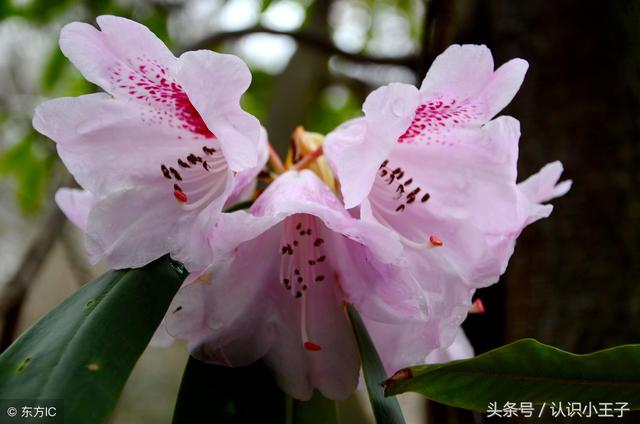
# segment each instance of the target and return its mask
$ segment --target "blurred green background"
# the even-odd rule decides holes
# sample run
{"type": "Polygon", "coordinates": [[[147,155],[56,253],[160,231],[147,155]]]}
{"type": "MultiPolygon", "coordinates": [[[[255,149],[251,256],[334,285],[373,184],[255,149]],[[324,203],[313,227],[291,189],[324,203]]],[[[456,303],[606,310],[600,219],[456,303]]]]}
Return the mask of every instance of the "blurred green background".
{"type": "MultiPolygon", "coordinates": [[[[570,194],[556,201],[553,216],[524,232],[502,283],[480,292],[488,313],[470,317],[464,325],[478,353],[523,337],[532,337],[571,351],[586,352],[618,344],[640,342],[640,126],[640,6],[638,1],[603,2],[570,0],[540,1],[487,0],[275,0],[0,0],[0,271],[0,348],[4,348],[23,330],[103,268],[90,267],[84,258],[82,240],[51,201],[56,187],[73,184],[55,155],[54,144],[34,132],[30,124],[34,107],[47,98],[76,95],[94,91],[58,50],[57,39],[61,26],[72,21],[94,22],[98,14],[114,14],[130,17],[150,27],[176,53],[206,47],[239,55],[252,67],[253,83],[243,99],[243,106],[261,120],[278,151],[285,152],[292,129],[302,123],[308,130],[326,133],[345,120],[360,114],[361,103],[372,89],[390,82],[420,83],[432,59],[451,43],[486,43],[493,51],[496,65],[516,56],[529,60],[531,67],[522,89],[506,112],[522,120],[522,135],[519,168],[523,179],[551,160],[560,159],[575,184],[570,194]]],[[[149,349],[138,364],[111,421],[115,423],[169,423],[186,355],[183,345],[165,349],[149,349]]],[[[409,422],[476,422],[481,417],[407,397],[402,400],[409,422]]],[[[345,422],[367,422],[367,416],[357,399],[342,405],[345,422]]]]}

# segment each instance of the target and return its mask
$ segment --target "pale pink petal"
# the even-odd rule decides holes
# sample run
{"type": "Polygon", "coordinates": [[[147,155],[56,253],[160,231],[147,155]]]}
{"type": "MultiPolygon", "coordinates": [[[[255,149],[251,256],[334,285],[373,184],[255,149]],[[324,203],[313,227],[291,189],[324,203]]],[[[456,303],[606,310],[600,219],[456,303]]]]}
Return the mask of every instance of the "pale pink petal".
{"type": "Polygon", "coordinates": [[[376,90],[368,96],[363,106],[365,117],[347,122],[328,134],[324,143],[324,152],[329,162],[340,181],[346,207],[351,208],[359,204],[366,196],[372,184],[379,165],[389,154],[393,148],[397,139],[404,133],[411,121],[419,101],[418,93],[415,87],[405,84],[394,83],[376,90]]]}
{"type": "Polygon", "coordinates": [[[563,171],[562,162],[556,161],[547,164],[537,173],[532,175],[518,185],[518,187],[527,198],[532,202],[540,203],[548,201],[566,194],[570,189],[572,184],[572,180],[566,180],[558,184],[558,182],[563,171]]]}
{"type": "MultiPolygon", "coordinates": [[[[119,102],[133,103],[139,110],[131,113],[143,121],[142,125],[150,125],[163,127],[172,133],[174,140],[184,140],[211,141],[216,137],[207,126],[173,73],[177,60],[160,40],[145,27],[127,19],[110,16],[100,16],[98,21],[102,27],[102,32],[89,25],[80,23],[68,24],[61,32],[61,49],[89,80],[101,86],[119,102]]],[[[212,81],[211,75],[202,75],[203,80],[212,81]]],[[[226,84],[228,80],[214,81],[218,84],[226,84]]]]}
{"type": "Polygon", "coordinates": [[[138,268],[167,253],[169,249],[167,234],[174,230],[175,221],[182,211],[177,201],[163,201],[162,192],[158,190],[132,189],[127,189],[117,192],[97,201],[89,214],[89,221],[86,235],[87,243],[87,249],[91,262],[95,263],[104,257],[109,267],[113,269],[130,268],[138,268]],[[164,231],[157,231],[160,227],[164,231]]]}
{"type": "MultiPolygon", "coordinates": [[[[171,253],[173,258],[184,263],[190,271],[198,271],[209,263],[211,255],[208,244],[207,231],[216,221],[223,203],[224,195],[219,196],[204,209],[188,211],[176,199],[166,196],[164,187],[159,186],[133,188],[115,192],[96,202],[90,212],[86,233],[87,247],[90,259],[94,263],[105,257],[108,267],[115,269],[140,267],[153,260],[167,253],[171,253]]],[[[231,184],[227,183],[225,191],[231,190],[231,184]]]]}
{"type": "Polygon", "coordinates": [[[65,55],[83,74],[86,79],[100,86],[106,91],[112,94],[120,91],[113,77],[113,72],[124,63],[129,68],[133,61],[144,61],[158,64],[163,67],[169,66],[176,59],[162,42],[146,27],[136,22],[124,18],[113,16],[101,16],[97,18],[101,31],[90,25],[85,23],[74,22],[65,26],[62,30],[60,36],[60,47],[65,55]]]}
{"type": "Polygon", "coordinates": [[[336,283],[330,278],[310,288],[302,299],[294,299],[284,290],[280,288],[274,297],[274,312],[276,312],[278,340],[271,348],[265,359],[266,363],[275,370],[278,381],[282,388],[296,398],[305,400],[311,397],[310,389],[315,387],[327,398],[340,400],[345,399],[354,391],[358,383],[359,367],[359,358],[352,331],[344,311],[336,283]],[[313,351],[304,349],[301,334],[301,314],[302,302],[306,302],[306,326],[310,341],[319,346],[321,350],[313,351]]]}
{"type": "Polygon", "coordinates": [[[258,162],[258,152],[261,127],[257,119],[240,108],[240,98],[247,89],[251,81],[251,74],[246,64],[236,56],[201,50],[181,55],[174,70],[177,78],[192,103],[201,115],[208,128],[214,133],[219,140],[226,159],[231,169],[237,171],[255,167],[258,162]]]}
{"type": "Polygon", "coordinates": [[[280,176],[256,201],[249,212],[241,211],[222,215],[211,231],[209,238],[216,264],[205,274],[210,276],[180,290],[167,315],[167,327],[171,336],[186,340],[193,355],[202,360],[233,366],[245,365],[262,357],[275,372],[277,381],[286,392],[299,399],[308,399],[315,388],[329,398],[343,399],[353,391],[358,381],[358,357],[350,327],[344,311],[344,301],[354,302],[365,318],[401,324],[408,318],[424,318],[424,300],[417,295],[417,284],[403,268],[396,267],[401,246],[391,231],[376,223],[357,220],[350,215],[332,192],[310,171],[291,171],[280,176]]]}
{"type": "MultiPolygon", "coordinates": [[[[338,199],[314,173],[306,170],[301,172],[289,172],[280,176],[258,199],[251,208],[251,215],[241,212],[223,215],[209,238],[215,257],[224,257],[239,243],[253,238],[292,214],[307,214],[320,218],[319,231],[328,234],[322,237],[331,253],[326,259],[340,269],[338,277],[349,300],[359,305],[369,314],[383,320],[398,320],[403,313],[409,315],[420,314],[420,300],[415,296],[416,283],[410,276],[402,274],[396,267],[401,261],[402,246],[394,233],[378,223],[356,220],[348,214],[338,199]],[[364,261],[371,266],[357,268],[350,265],[354,261],[364,261]],[[331,236],[332,232],[343,235],[339,237],[331,236]]],[[[279,254],[277,248],[272,254],[279,254]]]]}
{"type": "Polygon", "coordinates": [[[454,145],[470,131],[478,129],[509,103],[521,85],[528,66],[527,62],[521,59],[515,59],[508,62],[493,72],[493,61],[490,51],[484,46],[466,45],[460,46],[454,45],[438,57],[429,71],[420,91],[421,102],[410,125],[398,141],[407,144],[419,144],[424,146],[443,145],[454,145]]]}
{"type": "Polygon", "coordinates": [[[479,95],[480,100],[486,107],[486,118],[489,119],[494,116],[510,103],[522,84],[528,68],[528,63],[522,59],[517,58],[505,63],[496,70],[491,79],[479,95]]]}
{"type": "Polygon", "coordinates": [[[344,398],[353,391],[357,383],[358,369],[358,358],[350,328],[342,309],[342,303],[335,291],[334,282],[314,286],[309,292],[306,314],[307,331],[312,340],[323,348],[315,353],[304,349],[301,337],[301,302],[284,289],[278,279],[279,252],[273,251],[279,244],[281,225],[276,225],[257,237],[238,246],[232,261],[225,260],[206,273],[210,276],[181,289],[170,307],[167,318],[169,333],[178,338],[187,340],[194,356],[202,360],[229,366],[244,366],[264,356],[267,363],[273,368],[282,387],[291,395],[301,399],[308,399],[314,386],[330,398],[344,398]],[[273,252],[259,262],[254,261],[256,252],[273,252]]]}
{"type": "Polygon", "coordinates": [[[73,98],[61,98],[48,101],[38,106],[34,114],[33,125],[35,129],[56,142],[59,155],[81,186],[98,196],[144,183],[155,182],[166,185],[167,197],[173,197],[174,183],[180,183],[175,175],[162,174],[172,168],[184,177],[192,171],[185,171],[178,161],[191,166],[186,157],[193,155],[209,158],[201,149],[218,147],[216,140],[209,139],[193,140],[180,140],[182,131],[163,124],[153,125],[144,121],[141,114],[145,107],[129,102],[118,101],[103,93],[96,93],[73,98]]]}
{"type": "Polygon", "coordinates": [[[149,343],[149,347],[165,348],[170,346],[174,343],[175,339],[167,332],[166,323],[166,319],[163,319],[158,327],[154,333],[149,343]]]}
{"type": "Polygon", "coordinates": [[[90,192],[84,190],[68,188],[60,188],[55,195],[55,200],[57,204],[69,220],[75,225],[82,230],[86,230],[90,210],[95,202],[94,197],[90,192]]]}
{"type": "Polygon", "coordinates": [[[431,98],[441,96],[463,99],[475,96],[482,90],[492,77],[494,69],[493,57],[489,49],[483,45],[452,45],[436,58],[428,71],[420,89],[423,98],[431,98]]]}
{"type": "Polygon", "coordinates": [[[452,361],[472,358],[475,355],[473,347],[466,336],[464,330],[459,328],[455,339],[450,346],[440,348],[432,352],[426,359],[426,363],[444,363],[452,361]]]}
{"type": "Polygon", "coordinates": [[[384,366],[388,376],[403,368],[424,363],[426,356],[440,345],[438,326],[436,322],[407,322],[400,324],[391,324],[365,319],[365,324],[384,366]]]}
{"type": "Polygon", "coordinates": [[[429,70],[420,90],[423,100],[437,98],[453,98],[459,101],[470,99],[477,105],[479,116],[486,121],[503,109],[513,98],[523,82],[524,76],[528,68],[528,63],[521,59],[514,59],[504,64],[494,72],[494,62],[490,51],[485,45],[452,45],[440,55],[436,59],[429,70]]]}
{"type": "Polygon", "coordinates": [[[236,203],[243,201],[252,199],[257,187],[257,176],[264,168],[267,162],[269,155],[269,150],[266,130],[261,127],[261,134],[258,149],[258,161],[257,166],[245,170],[238,173],[234,178],[234,187],[232,192],[225,206],[231,206],[236,203]]]}

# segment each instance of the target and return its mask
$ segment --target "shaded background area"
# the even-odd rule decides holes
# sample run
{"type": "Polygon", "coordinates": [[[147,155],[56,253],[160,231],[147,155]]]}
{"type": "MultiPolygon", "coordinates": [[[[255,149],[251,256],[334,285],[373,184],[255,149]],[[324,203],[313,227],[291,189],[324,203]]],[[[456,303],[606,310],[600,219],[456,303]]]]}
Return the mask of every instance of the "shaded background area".
{"type": "MultiPolygon", "coordinates": [[[[255,81],[242,101],[245,107],[261,119],[278,150],[285,151],[292,128],[302,122],[309,131],[327,132],[344,120],[359,114],[363,98],[375,87],[394,81],[419,83],[433,58],[452,43],[485,43],[493,50],[496,65],[518,56],[530,61],[530,69],[521,91],[506,111],[522,122],[519,169],[522,180],[548,162],[559,158],[565,165],[566,176],[575,180],[571,193],[556,202],[552,218],[532,225],[521,237],[508,270],[500,283],[480,292],[488,313],[470,317],[464,325],[478,353],[527,336],[575,352],[587,352],[618,344],[640,342],[640,209],[639,132],[640,106],[640,4],[636,1],[605,2],[566,0],[543,2],[500,0],[332,0],[193,0],[189,1],[95,0],[6,0],[0,3],[0,238],[0,314],[3,346],[100,269],[91,268],[84,259],[82,241],[51,202],[55,188],[71,182],[56,159],[53,144],[31,131],[30,120],[34,106],[46,98],[81,94],[95,90],[72,68],[57,48],[57,34],[63,24],[75,20],[94,22],[96,14],[111,13],[131,17],[151,27],[176,53],[195,48],[211,48],[241,55],[251,66],[255,81]]],[[[168,350],[149,349],[137,366],[113,419],[117,423],[168,422],[186,354],[179,344],[168,350]]],[[[480,417],[431,404],[426,407],[414,399],[405,401],[419,423],[427,410],[432,422],[473,422],[480,417]]],[[[366,422],[356,401],[343,406],[351,422],[366,422]]]]}

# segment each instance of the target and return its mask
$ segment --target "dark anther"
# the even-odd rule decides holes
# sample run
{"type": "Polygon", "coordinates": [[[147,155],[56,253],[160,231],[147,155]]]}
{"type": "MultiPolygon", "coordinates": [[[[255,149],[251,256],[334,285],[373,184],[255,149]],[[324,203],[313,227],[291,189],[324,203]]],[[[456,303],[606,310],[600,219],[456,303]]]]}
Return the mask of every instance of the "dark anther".
{"type": "Polygon", "coordinates": [[[163,165],[165,164],[161,165],[161,170],[165,178],[170,179],[171,179],[171,175],[169,171],[165,165],[163,165]]]}
{"type": "Polygon", "coordinates": [[[300,273],[299,269],[295,269],[294,272],[295,275],[300,275],[300,273]]]}
{"type": "Polygon", "coordinates": [[[182,306],[178,306],[178,307],[174,309],[173,313],[176,313],[180,311],[181,309],[182,311],[182,306]]]}
{"type": "Polygon", "coordinates": [[[296,230],[300,230],[302,226],[302,223],[298,223],[296,226],[296,230]]]}
{"type": "Polygon", "coordinates": [[[197,162],[196,156],[192,153],[187,156],[187,160],[192,164],[195,165],[197,162]]]}
{"type": "Polygon", "coordinates": [[[210,148],[206,146],[203,146],[202,149],[205,154],[211,155],[216,152],[215,148],[210,148]]]}
{"type": "Polygon", "coordinates": [[[325,276],[324,278],[324,275],[320,275],[316,277],[315,280],[316,282],[320,282],[324,280],[325,276]]]}
{"type": "Polygon", "coordinates": [[[295,240],[293,241],[293,245],[297,247],[299,243],[297,242],[299,241],[295,240]]]}
{"type": "Polygon", "coordinates": [[[302,295],[303,294],[299,291],[297,291],[295,296],[296,298],[300,298],[302,295]]]}
{"type": "Polygon", "coordinates": [[[177,171],[172,167],[169,168],[169,169],[171,173],[176,179],[181,181],[182,179],[182,178],[178,171],[177,171]]]}
{"type": "Polygon", "coordinates": [[[298,277],[297,280],[298,283],[302,283],[303,281],[303,277],[298,277]]]}
{"type": "Polygon", "coordinates": [[[427,193],[422,197],[421,202],[423,202],[423,203],[430,199],[430,195],[431,194],[427,193]]]}
{"type": "Polygon", "coordinates": [[[190,165],[189,165],[181,159],[178,159],[177,163],[182,167],[185,168],[190,168],[190,165]]]}
{"type": "Polygon", "coordinates": [[[395,210],[396,212],[400,212],[404,210],[405,209],[405,205],[403,204],[399,205],[395,210]]]}
{"type": "Polygon", "coordinates": [[[283,246],[282,249],[282,255],[286,254],[288,251],[287,247],[285,246],[283,246]]]}
{"type": "Polygon", "coordinates": [[[307,285],[302,285],[301,287],[303,291],[307,290],[307,285]]]}
{"type": "Polygon", "coordinates": [[[409,178],[408,180],[404,182],[404,185],[405,187],[410,185],[412,182],[413,181],[412,178],[409,178]]]}
{"type": "Polygon", "coordinates": [[[179,185],[178,184],[174,184],[174,190],[182,192],[183,191],[179,185]]]}
{"type": "Polygon", "coordinates": [[[381,168],[386,167],[389,162],[388,160],[384,160],[380,167],[381,168]]]}
{"type": "Polygon", "coordinates": [[[308,263],[311,267],[312,266],[316,264],[316,261],[312,260],[309,260],[308,263]]]}
{"type": "Polygon", "coordinates": [[[283,282],[286,286],[287,285],[290,283],[289,279],[285,278],[284,280],[283,278],[283,282]]]}
{"type": "Polygon", "coordinates": [[[312,231],[311,229],[307,229],[306,232],[307,235],[311,235],[312,231]]]}
{"type": "Polygon", "coordinates": [[[323,262],[326,258],[326,256],[322,255],[324,256],[321,256],[316,259],[318,263],[319,262],[323,262]]]}
{"type": "Polygon", "coordinates": [[[317,238],[314,243],[314,246],[317,247],[318,247],[324,243],[324,240],[320,238],[317,238]]]}

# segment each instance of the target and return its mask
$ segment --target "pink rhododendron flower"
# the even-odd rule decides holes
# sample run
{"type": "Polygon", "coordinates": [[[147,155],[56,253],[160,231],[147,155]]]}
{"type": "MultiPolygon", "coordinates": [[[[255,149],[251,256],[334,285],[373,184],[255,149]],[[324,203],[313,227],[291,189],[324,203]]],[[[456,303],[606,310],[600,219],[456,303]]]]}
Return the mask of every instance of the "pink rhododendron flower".
{"type": "Polygon", "coordinates": [[[428,292],[438,297],[428,303],[436,315],[453,316],[446,327],[440,327],[445,346],[455,338],[457,325],[464,319],[474,289],[494,283],[505,270],[517,237],[525,226],[550,214],[553,206],[540,204],[565,193],[570,189],[570,181],[556,185],[563,167],[558,161],[548,165],[522,184],[516,184],[519,131],[519,121],[510,117],[491,118],[509,103],[521,85],[528,66],[524,60],[514,59],[495,70],[491,53],[485,46],[453,45],[436,59],[419,89],[405,84],[390,84],[371,93],[363,105],[365,116],[343,124],[327,136],[324,151],[340,182],[345,203],[348,209],[359,205],[362,219],[380,222],[398,233],[406,247],[405,253],[414,274],[428,292]]]}
{"type": "MultiPolygon", "coordinates": [[[[221,248],[214,254],[218,260],[210,270],[180,290],[169,309],[165,322],[168,334],[187,341],[193,356],[202,360],[232,366],[246,365],[262,358],[273,369],[282,388],[297,399],[309,399],[315,387],[328,397],[338,399],[346,398],[358,384],[359,361],[354,337],[344,310],[344,301],[353,303],[367,320],[400,326],[424,317],[424,310],[416,282],[397,264],[402,247],[396,235],[381,225],[352,218],[338,199],[313,172],[305,171],[290,171],[282,175],[261,195],[248,213],[244,211],[224,215],[210,236],[221,248]]],[[[415,334],[397,349],[407,352],[421,348],[421,334],[415,334]]],[[[422,351],[419,357],[424,358],[428,352],[422,351]]]]}
{"type": "Polygon", "coordinates": [[[98,85],[106,92],[48,101],[38,107],[33,120],[36,129],[56,142],[59,155],[86,193],[65,190],[56,195],[59,205],[75,223],[86,228],[88,252],[93,263],[104,256],[111,268],[139,267],[168,252],[188,265],[201,263],[208,256],[204,231],[212,226],[228,198],[250,182],[266,160],[266,139],[256,118],[240,109],[239,100],[252,79],[247,66],[237,57],[204,50],[184,53],[177,59],[159,39],[145,27],[127,19],[111,16],[102,16],[97,19],[100,30],[83,23],[72,23],[62,28],[60,45],[63,52],[88,80],[98,85]]]}

